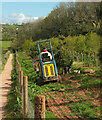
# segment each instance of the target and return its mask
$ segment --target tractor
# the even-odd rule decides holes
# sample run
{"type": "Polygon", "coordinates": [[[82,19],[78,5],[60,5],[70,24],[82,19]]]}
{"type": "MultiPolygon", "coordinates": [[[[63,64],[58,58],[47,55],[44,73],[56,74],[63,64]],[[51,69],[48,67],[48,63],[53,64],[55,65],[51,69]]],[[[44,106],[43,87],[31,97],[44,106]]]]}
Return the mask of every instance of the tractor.
{"type": "Polygon", "coordinates": [[[46,40],[42,41],[38,41],[37,44],[38,49],[39,53],[39,59],[34,60],[33,62],[33,66],[39,77],[39,79],[37,79],[37,84],[41,85],[42,84],[48,81],[56,81],[61,82],[62,80],[60,75],[58,75],[57,69],[56,62],[54,58],[52,47],[50,40],[46,40]],[[46,41],[48,45],[49,43],[51,53],[47,52],[49,51],[45,52],[41,52],[40,44],[43,43],[41,44],[45,43],[46,41]]]}

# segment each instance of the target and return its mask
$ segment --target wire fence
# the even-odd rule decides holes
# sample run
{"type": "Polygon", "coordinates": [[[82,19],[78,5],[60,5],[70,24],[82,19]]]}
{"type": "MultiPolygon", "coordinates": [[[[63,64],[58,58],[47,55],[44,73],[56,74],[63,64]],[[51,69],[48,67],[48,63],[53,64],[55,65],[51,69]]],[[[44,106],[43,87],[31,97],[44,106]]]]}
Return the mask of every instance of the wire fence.
{"type": "Polygon", "coordinates": [[[21,70],[21,66],[18,60],[17,55],[17,51],[16,54],[16,62],[17,66],[16,67],[18,70],[19,79],[20,87],[20,92],[21,96],[22,104],[23,118],[29,118],[30,120],[34,120],[35,118],[37,119],[44,120],[45,116],[45,96],[43,95],[39,95],[35,96],[34,103],[35,101],[34,107],[32,104],[29,97],[28,92],[28,78],[27,76],[23,76],[23,71],[21,70]]]}
{"type": "Polygon", "coordinates": [[[30,118],[34,118],[34,107],[30,101],[29,96],[28,99],[28,117],[30,118]]]}

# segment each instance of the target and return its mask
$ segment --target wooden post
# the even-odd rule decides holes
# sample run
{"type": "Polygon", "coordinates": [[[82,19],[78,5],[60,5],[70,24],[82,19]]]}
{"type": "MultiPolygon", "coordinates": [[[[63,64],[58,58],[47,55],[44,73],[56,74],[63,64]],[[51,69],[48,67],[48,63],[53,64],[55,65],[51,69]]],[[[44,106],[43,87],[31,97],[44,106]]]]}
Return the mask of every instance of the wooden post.
{"type": "Polygon", "coordinates": [[[20,71],[20,91],[22,94],[23,82],[23,71],[20,71]]]}
{"type": "Polygon", "coordinates": [[[23,71],[20,71],[20,90],[22,102],[22,109],[23,107],[23,71]]]}
{"type": "Polygon", "coordinates": [[[43,95],[39,95],[35,96],[35,101],[34,99],[35,107],[35,111],[34,109],[35,113],[34,112],[35,116],[34,114],[35,118],[36,119],[45,120],[45,96],[43,95]]]}
{"type": "Polygon", "coordinates": [[[16,59],[17,63],[17,67],[19,64],[18,63],[18,59],[16,59]]]}
{"type": "Polygon", "coordinates": [[[18,64],[18,68],[19,80],[19,84],[20,82],[20,76],[21,66],[22,65],[18,64]]]}
{"type": "Polygon", "coordinates": [[[21,65],[19,63],[18,66],[19,71],[21,71],[21,65]]]}
{"type": "Polygon", "coordinates": [[[16,69],[18,69],[18,62],[17,55],[17,51],[16,53],[16,69]]]}
{"type": "Polygon", "coordinates": [[[24,76],[23,83],[23,106],[24,118],[27,118],[28,116],[28,77],[26,76],[24,76]]]}

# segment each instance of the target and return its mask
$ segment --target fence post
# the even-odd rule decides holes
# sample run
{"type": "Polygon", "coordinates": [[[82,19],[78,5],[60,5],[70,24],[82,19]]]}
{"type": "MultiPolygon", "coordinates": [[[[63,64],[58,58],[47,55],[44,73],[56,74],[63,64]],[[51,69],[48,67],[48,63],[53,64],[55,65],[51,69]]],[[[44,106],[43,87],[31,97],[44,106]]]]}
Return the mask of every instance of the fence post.
{"type": "Polygon", "coordinates": [[[23,71],[20,71],[20,90],[22,102],[22,109],[23,107],[23,71]]]}
{"type": "Polygon", "coordinates": [[[19,84],[20,82],[20,76],[21,66],[22,65],[18,64],[18,68],[19,80],[19,84]]]}
{"type": "Polygon", "coordinates": [[[23,71],[20,71],[20,93],[22,93],[23,83],[23,71]]]}
{"type": "Polygon", "coordinates": [[[15,57],[16,55],[16,69],[18,67],[17,58],[17,51],[15,57]]]}
{"type": "Polygon", "coordinates": [[[23,83],[23,106],[24,118],[27,118],[28,116],[28,77],[26,76],[24,76],[23,83]]]}
{"type": "Polygon", "coordinates": [[[43,95],[38,95],[36,96],[35,97],[35,101],[34,99],[35,107],[35,111],[34,109],[35,113],[34,112],[35,119],[45,120],[45,96],[43,95]]]}

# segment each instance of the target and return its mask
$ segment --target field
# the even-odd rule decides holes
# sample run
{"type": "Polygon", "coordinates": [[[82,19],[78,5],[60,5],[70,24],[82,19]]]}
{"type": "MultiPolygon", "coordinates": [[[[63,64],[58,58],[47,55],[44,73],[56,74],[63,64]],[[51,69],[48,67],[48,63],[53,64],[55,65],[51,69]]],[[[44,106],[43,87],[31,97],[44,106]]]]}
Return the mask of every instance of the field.
{"type": "Polygon", "coordinates": [[[1,46],[0,51],[1,52],[0,56],[2,63],[2,67],[0,71],[3,70],[4,67],[9,56],[10,52],[9,50],[8,52],[8,47],[10,47],[12,42],[13,41],[0,41],[0,48],[1,46]]]}
{"type": "Polygon", "coordinates": [[[2,50],[4,50],[11,46],[12,41],[0,41],[0,43],[2,46],[2,50]]]}
{"type": "MultiPolygon", "coordinates": [[[[63,79],[62,83],[53,82],[44,84],[45,85],[40,86],[36,84],[37,75],[33,68],[32,61],[32,60],[27,57],[24,52],[19,52],[18,55],[19,60],[21,64],[24,75],[27,75],[29,80],[28,88],[29,90],[29,97],[33,105],[34,103],[34,96],[38,94],[42,94],[45,95],[46,99],[46,112],[47,118],[51,118],[52,114],[55,115],[55,119],[56,117],[58,118],[71,119],[69,120],[76,119],[82,119],[86,118],[87,120],[90,119],[95,119],[102,118],[101,113],[101,103],[100,88],[102,83],[102,79],[101,74],[99,66],[92,69],[96,72],[94,74],[86,73],[82,72],[85,70],[83,69],[88,69],[90,68],[81,68],[81,73],[79,74],[71,73],[68,75],[63,76],[62,75],[63,79]]],[[[73,66],[73,68],[74,70],[76,66],[73,66]]]]}

